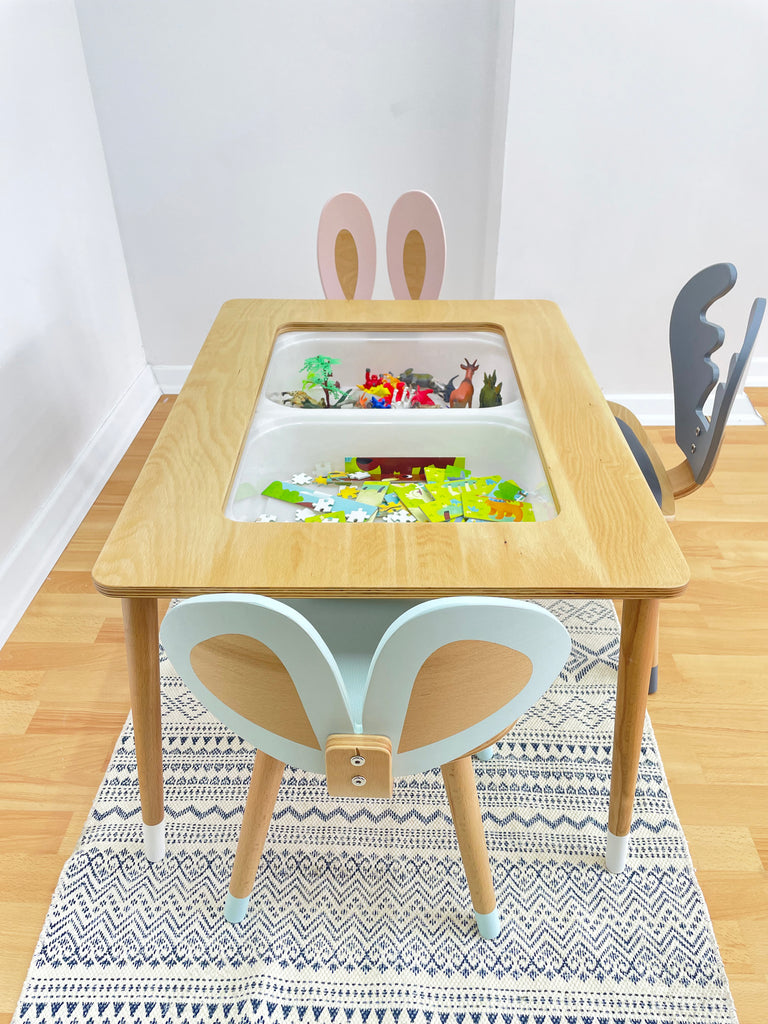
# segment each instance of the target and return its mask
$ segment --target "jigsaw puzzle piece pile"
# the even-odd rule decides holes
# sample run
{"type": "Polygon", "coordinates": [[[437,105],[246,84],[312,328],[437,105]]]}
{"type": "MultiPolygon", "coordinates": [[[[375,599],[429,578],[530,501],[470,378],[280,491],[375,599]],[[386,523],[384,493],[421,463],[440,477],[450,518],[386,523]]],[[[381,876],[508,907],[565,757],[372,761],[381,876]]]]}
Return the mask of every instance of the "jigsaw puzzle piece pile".
{"type": "MultiPolygon", "coordinates": [[[[266,497],[295,505],[295,520],[307,522],[478,522],[534,522],[535,514],[527,494],[515,481],[498,475],[482,477],[472,475],[463,458],[360,458],[348,457],[343,471],[294,474],[289,481],[274,481],[260,492],[266,497]]],[[[260,494],[251,484],[242,483],[235,496],[235,502],[260,494]]],[[[260,522],[276,521],[277,516],[266,513],[255,518],[260,522]]]]}

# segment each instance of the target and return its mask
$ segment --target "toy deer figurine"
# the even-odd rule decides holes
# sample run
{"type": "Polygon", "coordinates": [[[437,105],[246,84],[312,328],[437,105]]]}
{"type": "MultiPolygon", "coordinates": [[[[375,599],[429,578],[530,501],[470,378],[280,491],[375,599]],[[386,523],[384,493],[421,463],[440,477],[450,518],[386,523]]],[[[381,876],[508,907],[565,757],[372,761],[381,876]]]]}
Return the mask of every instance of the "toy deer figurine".
{"type": "Polygon", "coordinates": [[[461,366],[465,373],[464,378],[457,388],[450,393],[449,404],[450,408],[459,407],[471,407],[472,398],[474,393],[474,388],[472,382],[472,378],[478,367],[477,359],[471,364],[467,356],[461,366]]]}

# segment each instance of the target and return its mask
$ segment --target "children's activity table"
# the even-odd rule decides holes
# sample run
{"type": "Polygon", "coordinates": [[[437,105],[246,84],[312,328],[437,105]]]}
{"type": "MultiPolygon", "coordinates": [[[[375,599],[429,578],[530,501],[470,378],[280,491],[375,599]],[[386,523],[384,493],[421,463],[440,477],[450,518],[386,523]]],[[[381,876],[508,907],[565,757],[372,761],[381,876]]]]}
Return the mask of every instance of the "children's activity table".
{"type": "Polygon", "coordinates": [[[547,301],[381,301],[231,300],[223,306],[156,443],[92,572],[98,591],[122,599],[146,852],[151,859],[163,857],[164,820],[158,644],[158,599],[221,592],[257,593],[275,598],[420,599],[471,594],[531,598],[609,598],[623,601],[606,861],[609,870],[622,870],[626,857],[660,600],[680,595],[688,583],[688,567],[557,305],[547,301]],[[269,481],[284,478],[342,456],[462,456],[474,472],[508,474],[539,498],[536,522],[305,523],[245,521],[236,494],[245,480],[257,496],[269,481]],[[307,355],[339,353],[338,373],[400,372],[410,368],[461,381],[461,362],[479,362],[472,408],[414,410],[296,409],[281,404],[281,392],[301,388],[301,366],[307,355]],[[496,369],[502,383],[501,406],[477,408],[483,373],[496,369]]]}

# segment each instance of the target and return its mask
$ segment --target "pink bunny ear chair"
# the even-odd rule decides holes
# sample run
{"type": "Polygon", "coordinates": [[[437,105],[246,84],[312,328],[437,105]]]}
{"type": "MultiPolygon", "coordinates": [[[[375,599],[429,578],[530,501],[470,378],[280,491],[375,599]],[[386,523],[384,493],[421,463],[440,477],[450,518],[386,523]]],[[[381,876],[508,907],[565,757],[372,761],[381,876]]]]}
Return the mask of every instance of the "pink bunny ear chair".
{"type": "Polygon", "coordinates": [[[346,192],[336,195],[325,204],[320,216],[317,239],[317,255],[320,277],[325,297],[329,299],[371,299],[373,291],[376,267],[376,253],[375,236],[371,216],[364,202],[355,194],[346,192]]]}
{"type": "Polygon", "coordinates": [[[400,196],[391,210],[387,232],[387,258],[389,277],[395,299],[438,299],[444,275],[446,246],[443,222],[438,208],[433,199],[424,191],[409,191],[400,196]]]}

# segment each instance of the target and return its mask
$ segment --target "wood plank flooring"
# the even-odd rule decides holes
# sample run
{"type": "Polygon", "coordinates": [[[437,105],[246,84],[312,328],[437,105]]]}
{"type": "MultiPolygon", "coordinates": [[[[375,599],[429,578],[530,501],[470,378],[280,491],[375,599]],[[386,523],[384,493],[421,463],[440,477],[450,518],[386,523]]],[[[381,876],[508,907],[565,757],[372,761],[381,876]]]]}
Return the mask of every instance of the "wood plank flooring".
{"type": "MultiPolygon", "coordinates": [[[[768,1017],[768,521],[768,426],[729,428],[717,468],[705,488],[679,502],[673,530],[692,568],[692,584],[682,598],[662,604],[660,691],[648,705],[677,808],[711,914],[741,1024],[762,1024],[768,1017]]],[[[10,1022],[59,873],[75,846],[129,707],[119,602],[98,595],[91,586],[90,569],[174,399],[162,398],[49,576],[0,655],[0,1024],[10,1022]]],[[[668,467],[680,461],[672,427],[648,429],[668,467]]],[[[768,388],[749,393],[764,417],[768,417],[768,388]]]]}

